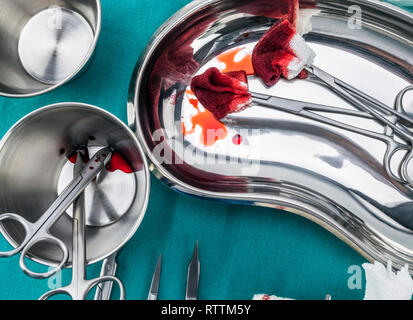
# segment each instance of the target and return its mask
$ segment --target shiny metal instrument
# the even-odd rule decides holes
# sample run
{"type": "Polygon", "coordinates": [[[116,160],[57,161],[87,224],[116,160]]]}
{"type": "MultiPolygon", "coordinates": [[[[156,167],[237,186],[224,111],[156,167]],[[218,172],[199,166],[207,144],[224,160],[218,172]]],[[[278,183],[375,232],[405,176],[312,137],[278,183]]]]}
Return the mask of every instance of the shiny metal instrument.
{"type": "Polygon", "coordinates": [[[198,298],[199,281],[200,275],[200,264],[198,250],[198,240],[197,242],[194,251],[193,256],[191,260],[188,268],[187,279],[187,284],[186,291],[185,300],[197,300],[198,298]]]}
{"type": "MultiPolygon", "coordinates": [[[[90,280],[86,280],[86,265],[85,260],[86,254],[85,221],[84,198],[81,193],[74,203],[73,224],[73,256],[72,279],[71,283],[67,286],[49,291],[42,296],[39,300],[46,300],[56,295],[63,294],[69,295],[74,300],[86,300],[87,296],[91,289],[101,284],[109,282],[116,282],[120,288],[120,299],[125,300],[125,290],[121,281],[117,278],[113,276],[104,276],[90,280]]],[[[79,153],[78,155],[74,170],[76,176],[82,173],[82,168],[83,164],[79,153]]],[[[106,155],[111,152],[109,150],[105,150],[106,155]]],[[[91,164],[89,162],[86,167],[91,164]]]]}
{"type": "Polygon", "coordinates": [[[393,122],[388,120],[383,114],[383,112],[394,116],[405,123],[411,128],[413,125],[413,117],[398,111],[399,108],[403,105],[402,98],[409,91],[413,91],[413,86],[409,86],[403,89],[397,96],[397,100],[396,111],[372,97],[357,89],[345,82],[340,80],[315,66],[311,66],[305,68],[310,74],[320,80],[344,99],[349,101],[353,105],[360,109],[373,115],[377,119],[390,127],[400,135],[409,139],[413,136],[411,132],[399,128],[393,122]],[[363,103],[360,99],[365,99],[368,103],[363,103]]]}
{"type": "MultiPolygon", "coordinates": [[[[73,180],[73,164],[67,159],[75,149],[84,151],[86,145],[90,156],[107,146],[124,157],[134,170],[128,175],[119,170],[113,172],[103,169],[83,192],[85,198],[86,232],[87,243],[86,258],[87,265],[98,263],[118,251],[125,245],[138,229],[146,211],[150,189],[150,175],[148,165],[143,150],[134,134],[125,123],[112,114],[98,107],[85,104],[69,102],[56,104],[37,109],[19,120],[4,136],[0,143],[0,213],[13,211],[29,222],[39,221],[56,199],[73,180]]],[[[28,253],[29,259],[46,266],[54,266],[61,262],[62,256],[61,250],[56,245],[45,242],[31,248],[28,253]]],[[[51,228],[50,233],[64,242],[69,250],[69,259],[64,267],[70,268],[72,263],[72,207],[71,206],[51,228]]],[[[24,240],[25,234],[24,230],[18,222],[4,220],[0,225],[1,234],[14,249],[24,240]]]]}
{"type": "MultiPolygon", "coordinates": [[[[209,0],[192,2],[166,22],[155,34],[137,64],[131,83],[128,104],[128,121],[143,146],[155,175],[174,190],[206,199],[283,209],[303,216],[319,224],[347,243],[371,261],[385,262],[390,259],[397,269],[408,263],[413,274],[413,189],[410,182],[413,162],[409,161],[411,149],[410,136],[413,131],[410,125],[413,109],[411,92],[399,93],[413,84],[413,15],[387,3],[370,0],[346,0],[314,1],[314,7],[300,11],[299,29],[317,56],[313,64],[337,78],[366,95],[374,98],[375,102],[351,92],[366,108],[359,108],[333,91],[325,82],[311,75],[308,80],[282,81],[268,89],[258,80],[250,80],[249,90],[260,94],[344,109],[351,111],[332,110],[306,110],[304,105],[284,104],[284,109],[291,107],[298,112],[287,112],[257,104],[239,113],[228,115],[221,127],[223,133],[209,145],[205,145],[199,124],[191,131],[192,116],[202,114],[190,102],[194,97],[187,93],[192,77],[213,66],[223,68],[218,56],[239,48],[238,60],[253,49],[256,43],[276,20],[265,15],[274,4],[273,0],[209,0]],[[353,4],[361,9],[361,26],[350,25],[352,17],[348,10],[353,4]],[[243,141],[235,145],[232,138],[238,134],[243,141]],[[338,121],[333,125],[320,116],[338,121]]],[[[327,76],[312,69],[319,78],[330,81],[327,76]]]]}
{"type": "MultiPolygon", "coordinates": [[[[399,117],[399,121],[407,122],[408,127],[413,125],[413,118],[404,113],[403,96],[408,92],[413,90],[413,85],[404,89],[397,95],[395,104],[396,110],[390,108],[352,87],[329,75],[325,76],[332,79],[329,83],[341,83],[341,86],[347,88],[362,98],[364,98],[382,111],[377,111],[371,106],[365,105],[350,93],[345,94],[351,102],[360,106],[366,112],[316,104],[277,97],[256,93],[252,93],[252,101],[260,105],[274,108],[333,126],[342,129],[357,133],[373,139],[376,139],[387,144],[387,151],[384,157],[383,166],[389,175],[401,183],[408,184],[413,188],[413,171],[409,167],[413,158],[413,134],[402,124],[395,121],[395,117],[399,117]],[[367,118],[373,117],[391,128],[393,132],[380,133],[351,125],[351,121],[344,122],[335,120],[323,115],[317,114],[316,111],[325,113],[346,115],[367,118]],[[407,152],[398,168],[397,173],[393,173],[391,166],[392,161],[395,154],[402,150],[407,152]],[[401,138],[405,143],[396,140],[395,135],[401,138]],[[390,117],[382,112],[387,112],[393,115],[390,117]]],[[[342,92],[341,89],[337,92],[342,92]]]]}
{"type": "Polygon", "coordinates": [[[387,144],[387,150],[384,161],[384,167],[390,176],[401,183],[406,183],[413,187],[413,172],[409,167],[410,163],[413,159],[413,134],[404,126],[413,127],[413,118],[404,112],[403,99],[407,92],[413,91],[413,86],[409,86],[400,91],[397,95],[396,100],[395,109],[391,108],[374,98],[355,88],[347,83],[340,80],[315,66],[310,66],[305,68],[312,75],[324,83],[336,93],[343,98],[359,109],[369,113],[393,131],[391,134],[380,135],[381,140],[387,144]],[[397,173],[393,173],[391,169],[391,161],[394,154],[401,150],[405,150],[406,154],[397,173]],[[396,135],[406,142],[407,146],[397,142],[393,137],[396,135]],[[392,119],[388,119],[388,115],[392,115],[392,119]]]}
{"type": "Polygon", "coordinates": [[[20,215],[12,213],[8,213],[0,215],[0,221],[12,220],[21,224],[24,228],[26,232],[24,240],[13,250],[6,252],[0,252],[0,257],[9,257],[21,252],[20,257],[20,268],[28,275],[35,278],[46,278],[58,272],[67,262],[69,255],[68,249],[64,242],[50,233],[49,230],[66,211],[69,207],[111,159],[112,152],[110,148],[104,148],[94,155],[84,168],[74,179],[59,196],[46,212],[42,215],[40,219],[34,223],[28,221],[20,215]],[[43,242],[55,243],[61,249],[62,255],[61,262],[54,268],[48,272],[40,273],[31,271],[26,265],[25,258],[28,252],[33,246],[43,242]]]}
{"type": "Polygon", "coordinates": [[[160,255],[158,259],[157,263],[153,276],[147,300],[151,300],[153,301],[158,299],[159,288],[161,271],[162,257],[162,255],[160,255]]]}
{"type": "MultiPolygon", "coordinates": [[[[110,256],[103,261],[101,269],[100,277],[109,276],[114,276],[116,275],[117,267],[117,257],[119,253],[117,252],[116,252],[110,256]]],[[[96,290],[94,300],[103,300],[105,301],[110,300],[113,286],[113,282],[112,281],[109,281],[98,284],[96,287],[96,290]]]]}

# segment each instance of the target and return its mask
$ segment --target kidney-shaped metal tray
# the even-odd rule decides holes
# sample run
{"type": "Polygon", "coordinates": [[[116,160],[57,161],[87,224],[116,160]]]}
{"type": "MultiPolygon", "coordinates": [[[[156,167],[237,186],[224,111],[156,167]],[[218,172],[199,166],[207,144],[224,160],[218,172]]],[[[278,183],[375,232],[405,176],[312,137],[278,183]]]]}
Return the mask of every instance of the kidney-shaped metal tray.
{"type": "MultiPolygon", "coordinates": [[[[142,143],[151,162],[152,171],[171,188],[194,196],[216,200],[274,207],[302,215],[321,225],[349,244],[370,260],[386,261],[390,258],[398,268],[407,262],[413,272],[413,191],[410,185],[393,178],[383,166],[387,145],[379,140],[330,125],[273,109],[257,106],[229,116],[220,124],[196,101],[189,88],[191,78],[212,66],[222,68],[244,68],[255,43],[273,23],[280,1],[269,0],[245,1],[214,0],[192,2],[167,21],[156,33],[138,62],[131,84],[128,105],[128,119],[142,143]],[[214,138],[206,140],[208,129],[216,129],[214,138]]],[[[393,108],[398,91],[413,83],[413,16],[401,9],[374,0],[345,1],[341,0],[321,1],[301,1],[299,29],[317,54],[315,64],[393,108]]],[[[271,89],[266,87],[258,80],[251,77],[250,86],[251,90],[287,98],[349,109],[355,109],[321,84],[311,80],[281,81],[271,89]]],[[[390,130],[372,118],[331,113],[327,117],[381,134],[388,134],[390,130]]],[[[404,156],[402,152],[392,157],[391,166],[395,173],[404,156]]],[[[413,111],[413,104],[405,101],[405,112],[413,111]]]]}

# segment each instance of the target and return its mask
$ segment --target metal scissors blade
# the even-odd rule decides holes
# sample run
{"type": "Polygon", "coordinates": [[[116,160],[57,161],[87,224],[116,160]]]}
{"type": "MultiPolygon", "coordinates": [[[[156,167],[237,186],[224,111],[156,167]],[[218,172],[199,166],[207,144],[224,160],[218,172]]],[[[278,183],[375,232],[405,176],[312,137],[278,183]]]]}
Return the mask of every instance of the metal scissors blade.
{"type": "MultiPolygon", "coordinates": [[[[365,129],[346,123],[315,113],[314,111],[331,112],[355,116],[372,119],[376,119],[367,113],[361,112],[356,110],[352,110],[323,105],[288,99],[262,94],[252,93],[253,101],[255,103],[266,106],[313,120],[356,133],[375,139],[382,141],[389,145],[393,145],[395,143],[391,137],[385,134],[380,133],[365,129]]],[[[402,144],[396,144],[397,146],[393,149],[401,148],[402,144]]]]}
{"type": "MultiPolygon", "coordinates": [[[[116,275],[117,267],[117,260],[118,252],[115,252],[110,256],[103,261],[101,269],[100,277],[107,276],[114,276],[116,275]]],[[[113,282],[105,282],[103,283],[98,285],[96,289],[94,300],[110,300],[111,294],[112,292],[113,282]]]]}
{"type": "MultiPolygon", "coordinates": [[[[293,100],[257,93],[251,93],[253,102],[260,105],[266,106],[286,112],[297,115],[316,121],[342,129],[363,135],[383,142],[388,146],[383,161],[383,166],[385,170],[392,178],[401,183],[407,183],[413,186],[413,180],[409,175],[407,166],[413,157],[413,151],[411,148],[411,143],[402,143],[395,141],[392,135],[372,131],[330,118],[313,111],[331,112],[362,117],[376,120],[376,118],[368,113],[355,110],[350,110],[322,105],[309,103],[301,101],[293,100]],[[401,175],[393,174],[391,167],[391,161],[394,155],[400,150],[404,150],[408,151],[406,156],[401,165],[400,169],[401,175]]],[[[407,87],[402,93],[409,90],[407,87]]]]}
{"type": "MultiPolygon", "coordinates": [[[[81,289],[81,281],[85,279],[85,266],[86,252],[85,226],[84,193],[82,192],[73,203],[73,229],[72,233],[73,251],[72,253],[73,257],[72,277],[74,285],[75,295],[72,296],[77,299],[82,294],[81,289]]],[[[78,151],[76,161],[73,172],[75,177],[80,174],[84,166],[83,162],[81,158],[81,155],[78,151]]]]}
{"type": "Polygon", "coordinates": [[[199,279],[200,277],[200,264],[198,250],[198,240],[195,247],[193,256],[191,260],[188,268],[187,279],[186,295],[185,300],[197,300],[198,298],[199,279]]]}
{"type": "Polygon", "coordinates": [[[0,221],[7,220],[14,220],[22,225],[26,231],[26,237],[15,249],[8,252],[0,252],[0,257],[8,257],[16,254],[20,252],[20,257],[19,264],[22,270],[28,275],[35,278],[46,278],[58,272],[67,262],[69,255],[68,248],[64,242],[51,234],[49,230],[66,211],[96,176],[106,165],[110,161],[112,153],[110,148],[105,148],[96,153],[95,155],[58,197],[48,209],[36,222],[32,223],[26,220],[18,214],[8,213],[0,215],[0,221]],[[48,272],[38,273],[31,271],[26,264],[25,258],[32,247],[39,242],[48,242],[53,243],[59,247],[63,253],[61,262],[48,272]]]}
{"type": "Polygon", "coordinates": [[[329,113],[335,113],[348,115],[361,117],[365,118],[374,119],[374,117],[367,113],[361,111],[342,108],[319,104],[312,103],[274,96],[260,93],[250,92],[252,96],[253,102],[262,105],[287,112],[295,114],[300,114],[302,111],[307,110],[319,111],[329,113]]]}
{"type": "MultiPolygon", "coordinates": [[[[63,293],[69,295],[75,300],[85,300],[92,288],[102,285],[108,282],[116,282],[120,288],[120,299],[124,301],[125,295],[125,290],[121,281],[117,278],[113,276],[101,276],[95,279],[89,280],[86,279],[86,237],[85,230],[86,226],[85,222],[84,199],[83,193],[81,193],[74,203],[73,224],[73,262],[71,283],[65,287],[50,291],[43,295],[40,299],[45,300],[57,294],[63,293]]],[[[96,156],[101,156],[105,159],[102,164],[106,165],[107,164],[105,156],[111,156],[111,152],[106,149],[101,149],[85,166],[86,169],[80,170],[80,176],[86,172],[85,170],[93,170],[93,166],[97,165],[98,162],[96,156]]],[[[80,155],[78,155],[74,170],[75,175],[81,165],[80,155]]]]}
{"type": "Polygon", "coordinates": [[[369,113],[384,124],[391,128],[402,138],[411,143],[413,140],[413,134],[403,126],[396,123],[388,119],[388,115],[390,114],[412,125],[413,123],[413,119],[408,116],[389,107],[370,96],[346,83],[338,79],[321,69],[315,66],[307,66],[305,69],[313,76],[319,79],[341,97],[359,109],[369,113]],[[364,103],[365,100],[369,103],[364,103]]]}
{"type": "Polygon", "coordinates": [[[79,152],[77,152],[77,155],[75,165],[73,171],[73,178],[76,178],[81,173],[81,169],[82,171],[84,165],[82,160],[81,153],[79,152]]]}
{"type": "Polygon", "coordinates": [[[160,255],[158,259],[157,263],[153,276],[147,300],[157,300],[158,296],[160,279],[161,269],[162,259],[162,255],[160,255]]]}

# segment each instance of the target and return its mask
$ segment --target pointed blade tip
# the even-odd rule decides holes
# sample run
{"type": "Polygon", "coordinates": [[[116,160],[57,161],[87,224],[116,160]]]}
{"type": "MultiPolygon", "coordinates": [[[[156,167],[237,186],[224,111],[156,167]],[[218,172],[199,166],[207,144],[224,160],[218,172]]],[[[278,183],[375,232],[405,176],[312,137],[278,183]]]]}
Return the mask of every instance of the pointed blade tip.
{"type": "Polygon", "coordinates": [[[194,248],[194,253],[193,255],[194,259],[199,261],[199,248],[198,239],[196,242],[195,250],[194,248]]]}
{"type": "Polygon", "coordinates": [[[152,279],[151,286],[149,291],[148,300],[157,300],[157,298],[159,290],[160,277],[161,269],[162,255],[161,253],[158,259],[152,279]]]}

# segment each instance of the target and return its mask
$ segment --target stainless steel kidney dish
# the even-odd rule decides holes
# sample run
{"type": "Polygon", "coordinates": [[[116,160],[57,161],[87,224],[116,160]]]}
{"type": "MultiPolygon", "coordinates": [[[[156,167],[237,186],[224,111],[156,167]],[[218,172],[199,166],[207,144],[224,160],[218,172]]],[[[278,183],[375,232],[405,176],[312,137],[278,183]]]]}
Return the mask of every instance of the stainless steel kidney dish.
{"type": "MultiPolygon", "coordinates": [[[[13,126],[0,142],[0,213],[16,213],[32,223],[38,220],[62,192],[61,186],[66,186],[74,179],[73,172],[74,164],[70,162],[70,155],[80,149],[88,147],[91,157],[98,150],[108,147],[122,155],[131,168],[129,173],[104,168],[84,191],[86,224],[86,263],[93,263],[102,260],[120,249],[132,236],[138,228],[144,216],[148,201],[150,186],[149,171],[143,151],[132,131],[121,121],[110,113],[94,106],[76,103],[62,103],[41,108],[29,114],[13,126]],[[67,171],[69,166],[73,170],[70,175],[67,171]]],[[[44,242],[29,249],[28,254],[33,260],[48,265],[54,265],[62,261],[61,250],[54,244],[44,242]]],[[[70,253],[72,252],[72,220],[71,213],[68,209],[50,229],[50,233],[64,243],[70,253]]],[[[21,243],[25,235],[24,229],[16,221],[3,220],[0,231],[14,248],[21,243]]],[[[71,254],[65,266],[69,266],[72,262],[71,254]]]]}
{"type": "Polygon", "coordinates": [[[14,97],[25,97],[41,94],[54,89],[68,81],[80,72],[87,63],[94,51],[99,36],[101,25],[101,7],[100,0],[1,0],[0,5],[0,95],[14,97]]]}
{"type": "MultiPolygon", "coordinates": [[[[239,113],[228,116],[222,123],[214,122],[189,90],[190,79],[213,66],[223,69],[229,56],[241,68],[243,61],[263,34],[275,21],[264,14],[271,1],[235,1],[212,0],[193,2],[168,20],[156,33],[138,62],[131,84],[128,105],[129,120],[150,159],[154,173],[173,189],[202,198],[278,208],[299,214],[319,224],[353,247],[370,260],[385,262],[390,258],[398,268],[407,262],[413,272],[413,191],[411,185],[390,175],[384,166],[387,148],[386,143],[370,136],[280,110],[255,105],[239,113]],[[208,129],[215,129],[214,140],[204,139],[208,129]]],[[[309,1],[301,1],[299,27],[307,41],[317,54],[314,64],[393,108],[399,92],[413,83],[413,16],[399,8],[373,0],[351,1],[320,1],[308,6],[309,1]],[[362,14],[354,18],[354,13],[359,10],[362,14]]],[[[353,106],[341,99],[324,85],[311,79],[295,81],[283,81],[268,89],[257,79],[250,79],[250,90],[258,93],[354,110],[353,106]]],[[[332,113],[323,115],[335,120],[384,135],[400,143],[389,128],[372,118],[332,113]]],[[[397,172],[410,147],[395,153],[390,163],[392,172],[397,172]]],[[[413,111],[413,98],[406,93],[403,112],[411,115],[413,111]]],[[[409,163],[406,173],[413,169],[409,163]]]]}

